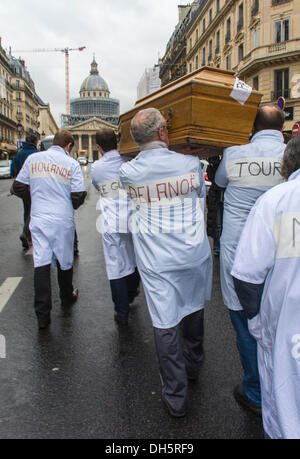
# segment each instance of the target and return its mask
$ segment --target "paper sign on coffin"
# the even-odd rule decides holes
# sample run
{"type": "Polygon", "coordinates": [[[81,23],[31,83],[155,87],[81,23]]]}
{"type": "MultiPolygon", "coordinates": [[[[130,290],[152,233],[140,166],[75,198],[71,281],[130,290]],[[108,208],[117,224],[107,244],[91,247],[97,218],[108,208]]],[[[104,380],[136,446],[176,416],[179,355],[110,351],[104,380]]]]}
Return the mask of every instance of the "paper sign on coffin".
{"type": "Polygon", "coordinates": [[[120,140],[120,153],[133,156],[139,152],[139,148],[132,138],[130,132],[130,122],[136,113],[144,108],[154,107],[161,111],[168,122],[170,149],[178,152],[190,154],[194,153],[204,158],[221,153],[223,149],[233,145],[239,145],[248,143],[257,111],[262,95],[235,77],[233,72],[210,67],[202,67],[202,68],[179,79],[165,86],[159,90],[137,101],[133,109],[121,115],[119,124],[120,140]]]}

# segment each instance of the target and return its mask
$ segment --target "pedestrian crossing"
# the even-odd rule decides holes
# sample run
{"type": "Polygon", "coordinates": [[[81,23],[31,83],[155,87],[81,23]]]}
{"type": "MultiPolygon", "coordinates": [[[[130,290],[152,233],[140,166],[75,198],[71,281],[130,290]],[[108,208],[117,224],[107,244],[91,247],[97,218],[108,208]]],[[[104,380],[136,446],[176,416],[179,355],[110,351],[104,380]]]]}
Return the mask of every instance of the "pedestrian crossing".
{"type": "Polygon", "coordinates": [[[3,283],[0,287],[0,314],[16,289],[23,278],[21,277],[8,277],[3,283]]]}

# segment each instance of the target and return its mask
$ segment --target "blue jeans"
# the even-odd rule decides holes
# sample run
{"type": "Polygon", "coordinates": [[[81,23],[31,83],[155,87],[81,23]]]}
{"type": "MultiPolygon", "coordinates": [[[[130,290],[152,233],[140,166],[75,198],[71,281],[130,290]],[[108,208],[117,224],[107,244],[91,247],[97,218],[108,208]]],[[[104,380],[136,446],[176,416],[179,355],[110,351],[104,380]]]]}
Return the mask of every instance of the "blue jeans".
{"type": "Polygon", "coordinates": [[[129,313],[130,308],[129,303],[133,301],[134,298],[137,294],[137,290],[139,287],[140,282],[140,278],[137,268],[134,273],[119,279],[110,280],[110,285],[111,289],[112,297],[115,307],[115,311],[121,319],[128,319],[129,313]]]}
{"type": "Polygon", "coordinates": [[[237,334],[237,345],[240,355],[241,361],[244,371],[243,388],[244,394],[248,397],[251,402],[257,406],[261,406],[261,394],[260,383],[257,359],[257,345],[256,341],[249,332],[248,327],[248,323],[246,315],[244,311],[237,311],[229,310],[232,323],[237,334]]]}

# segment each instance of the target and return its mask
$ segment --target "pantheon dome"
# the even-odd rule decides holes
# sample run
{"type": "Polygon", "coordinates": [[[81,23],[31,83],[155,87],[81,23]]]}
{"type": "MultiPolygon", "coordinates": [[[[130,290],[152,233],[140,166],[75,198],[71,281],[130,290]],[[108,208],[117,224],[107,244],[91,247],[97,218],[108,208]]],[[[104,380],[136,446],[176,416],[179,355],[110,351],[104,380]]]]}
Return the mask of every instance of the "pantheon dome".
{"type": "Polygon", "coordinates": [[[108,85],[101,75],[99,74],[98,65],[94,56],[91,66],[90,74],[82,81],[79,93],[81,97],[74,99],[72,99],[70,103],[70,115],[64,120],[62,120],[64,125],[71,125],[95,117],[116,125],[118,124],[120,109],[119,100],[110,97],[110,93],[108,85]]]}

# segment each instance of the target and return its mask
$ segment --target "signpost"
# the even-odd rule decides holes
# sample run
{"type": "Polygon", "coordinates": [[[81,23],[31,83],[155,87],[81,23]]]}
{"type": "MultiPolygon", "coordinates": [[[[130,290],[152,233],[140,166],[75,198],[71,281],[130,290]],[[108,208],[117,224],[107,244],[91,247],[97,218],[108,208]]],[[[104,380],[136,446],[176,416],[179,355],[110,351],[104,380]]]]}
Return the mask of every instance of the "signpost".
{"type": "Polygon", "coordinates": [[[285,99],[283,97],[279,97],[277,101],[277,105],[280,110],[283,111],[285,107],[285,99]]]}
{"type": "Polygon", "coordinates": [[[300,132],[300,122],[296,123],[295,123],[292,128],[292,135],[295,136],[299,134],[300,132]]]}

